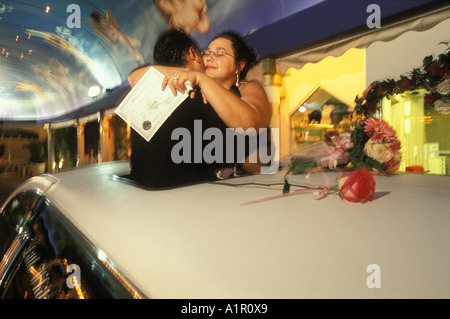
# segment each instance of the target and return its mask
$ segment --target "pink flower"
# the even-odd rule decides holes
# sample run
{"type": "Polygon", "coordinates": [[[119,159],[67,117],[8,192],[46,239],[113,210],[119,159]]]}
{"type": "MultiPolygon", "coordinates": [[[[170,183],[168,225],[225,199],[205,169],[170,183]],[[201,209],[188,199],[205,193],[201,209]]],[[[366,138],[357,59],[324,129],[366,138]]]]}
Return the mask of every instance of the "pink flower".
{"type": "Polygon", "coordinates": [[[374,178],[370,171],[365,168],[360,168],[360,169],[350,172],[342,174],[338,182],[340,196],[345,200],[353,202],[360,202],[364,203],[372,199],[375,193],[375,189],[376,183],[374,178]]]}
{"type": "Polygon", "coordinates": [[[394,138],[390,140],[389,145],[390,150],[395,153],[399,152],[401,148],[401,144],[399,140],[398,139],[394,137],[394,138]]]}
{"type": "Polygon", "coordinates": [[[400,152],[396,152],[390,160],[382,164],[388,174],[392,174],[396,172],[400,166],[402,155],[400,152]]]}
{"type": "Polygon", "coordinates": [[[365,121],[365,133],[369,136],[371,140],[376,141],[382,142],[383,141],[389,141],[395,138],[395,131],[385,122],[379,119],[376,119],[372,117],[365,121]]]}

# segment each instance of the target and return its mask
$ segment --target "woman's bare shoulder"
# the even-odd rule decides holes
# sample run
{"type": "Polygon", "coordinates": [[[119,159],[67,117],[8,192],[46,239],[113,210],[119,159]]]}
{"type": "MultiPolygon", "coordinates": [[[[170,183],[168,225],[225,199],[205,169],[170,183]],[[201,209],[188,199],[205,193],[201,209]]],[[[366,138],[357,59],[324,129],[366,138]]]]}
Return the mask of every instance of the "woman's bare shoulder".
{"type": "Polygon", "coordinates": [[[252,92],[263,91],[265,92],[263,84],[258,80],[250,80],[246,81],[240,82],[239,87],[241,94],[251,91],[252,92]]]}

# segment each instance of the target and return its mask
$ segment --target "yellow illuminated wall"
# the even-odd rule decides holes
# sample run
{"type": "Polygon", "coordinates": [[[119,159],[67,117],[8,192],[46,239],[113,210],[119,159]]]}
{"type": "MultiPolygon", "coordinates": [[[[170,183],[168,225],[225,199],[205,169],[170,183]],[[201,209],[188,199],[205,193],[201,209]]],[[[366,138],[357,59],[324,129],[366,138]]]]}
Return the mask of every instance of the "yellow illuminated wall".
{"type": "Polygon", "coordinates": [[[450,152],[449,131],[450,115],[439,114],[432,109],[427,111],[424,107],[424,96],[427,92],[424,89],[415,91],[408,91],[401,94],[392,96],[390,99],[384,98],[382,102],[382,118],[392,126],[396,133],[401,143],[402,161],[399,171],[405,171],[407,166],[422,166],[426,173],[443,175],[448,174],[448,164],[447,156],[450,152]]]}
{"type": "Polygon", "coordinates": [[[298,70],[290,68],[283,77],[282,86],[280,90],[281,94],[279,113],[280,143],[280,156],[282,157],[288,154],[291,150],[290,115],[295,112],[302,103],[320,86],[348,105],[353,106],[356,95],[361,95],[366,88],[365,49],[351,49],[339,57],[328,57],[317,63],[308,63],[298,70]]]}
{"type": "Polygon", "coordinates": [[[388,99],[384,98],[382,102],[382,119],[389,123],[396,132],[397,138],[401,141],[402,162],[399,171],[405,171],[405,166],[423,165],[424,158],[423,155],[423,149],[425,140],[424,107],[424,92],[406,92],[400,95],[395,95],[388,99]]]}
{"type": "Polygon", "coordinates": [[[425,121],[425,149],[428,159],[424,158],[424,165],[426,170],[433,174],[443,174],[450,175],[450,114],[445,114],[439,113],[433,108],[428,108],[425,111],[424,123],[425,121]]]}

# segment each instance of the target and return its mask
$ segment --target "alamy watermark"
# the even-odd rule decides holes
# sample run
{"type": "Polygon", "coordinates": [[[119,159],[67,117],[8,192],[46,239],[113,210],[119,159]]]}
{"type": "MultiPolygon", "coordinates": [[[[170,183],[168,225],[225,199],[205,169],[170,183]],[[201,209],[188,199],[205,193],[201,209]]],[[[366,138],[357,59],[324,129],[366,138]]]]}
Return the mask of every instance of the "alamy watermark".
{"type": "Polygon", "coordinates": [[[367,266],[366,271],[371,274],[367,277],[366,284],[368,288],[381,288],[381,267],[377,264],[371,264],[367,266]]]}
{"type": "Polygon", "coordinates": [[[367,13],[372,13],[367,17],[366,22],[367,27],[372,29],[373,28],[381,28],[381,9],[379,5],[375,4],[369,4],[366,10],[367,13]]]}
{"type": "Polygon", "coordinates": [[[71,29],[74,28],[81,28],[81,10],[79,5],[75,4],[69,4],[66,10],[67,13],[72,13],[67,17],[66,22],[67,27],[71,29]]]}
{"type": "Polygon", "coordinates": [[[279,167],[279,148],[278,144],[279,136],[279,128],[274,128],[268,129],[266,128],[257,130],[253,128],[245,130],[238,128],[237,129],[227,128],[224,133],[218,128],[210,127],[203,131],[202,120],[195,120],[193,136],[191,132],[186,128],[180,127],[175,129],[171,135],[171,139],[180,141],[171,149],[171,158],[174,163],[200,163],[205,162],[209,164],[214,163],[225,163],[229,164],[249,162],[250,163],[259,163],[263,164],[260,170],[261,174],[271,174],[276,173],[279,167]]]}
{"type": "Polygon", "coordinates": [[[70,289],[81,286],[81,271],[80,267],[76,264],[71,264],[66,266],[66,274],[70,274],[66,280],[66,284],[70,289]]]}

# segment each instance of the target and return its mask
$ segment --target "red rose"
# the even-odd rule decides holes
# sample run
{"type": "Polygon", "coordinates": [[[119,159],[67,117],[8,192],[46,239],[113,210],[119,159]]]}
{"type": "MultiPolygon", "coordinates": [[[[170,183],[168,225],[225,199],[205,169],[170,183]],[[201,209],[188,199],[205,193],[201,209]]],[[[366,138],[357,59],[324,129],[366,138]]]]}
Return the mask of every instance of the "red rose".
{"type": "Polygon", "coordinates": [[[340,196],[345,200],[353,202],[360,202],[364,203],[372,199],[375,193],[375,187],[376,183],[374,178],[370,171],[364,168],[360,168],[360,169],[347,173],[342,174],[338,181],[339,191],[340,196]]]}
{"type": "Polygon", "coordinates": [[[369,104],[365,107],[367,107],[367,110],[369,114],[372,114],[376,112],[378,108],[379,107],[375,104],[369,104]]]}
{"type": "Polygon", "coordinates": [[[435,62],[431,63],[433,64],[429,67],[428,71],[429,75],[433,77],[443,77],[445,74],[448,68],[443,66],[440,62],[435,61],[435,62]]]}
{"type": "Polygon", "coordinates": [[[397,83],[398,87],[402,90],[410,90],[411,88],[411,84],[408,78],[406,77],[401,77],[401,78],[397,83]]]}
{"type": "Polygon", "coordinates": [[[427,106],[434,106],[432,105],[436,102],[437,98],[435,95],[431,94],[426,94],[424,97],[424,101],[427,106]]]}
{"type": "Polygon", "coordinates": [[[362,99],[366,99],[370,92],[378,85],[378,81],[375,81],[371,83],[366,89],[363,93],[362,97],[364,98],[362,99]]]}
{"type": "Polygon", "coordinates": [[[375,93],[377,97],[378,97],[382,96],[384,92],[383,93],[383,88],[380,86],[378,86],[376,90],[376,93],[375,93]]]}

